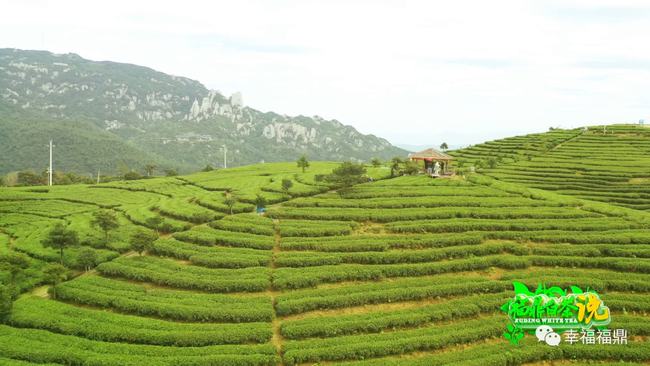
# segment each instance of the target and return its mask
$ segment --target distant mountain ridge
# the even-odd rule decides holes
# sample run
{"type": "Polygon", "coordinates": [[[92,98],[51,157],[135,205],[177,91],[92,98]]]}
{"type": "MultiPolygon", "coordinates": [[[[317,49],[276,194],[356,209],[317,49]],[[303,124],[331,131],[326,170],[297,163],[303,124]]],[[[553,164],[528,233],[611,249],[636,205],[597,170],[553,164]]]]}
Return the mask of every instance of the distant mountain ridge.
{"type": "Polygon", "coordinates": [[[89,61],[75,54],[55,54],[45,51],[28,51],[13,49],[0,49],[0,169],[0,173],[20,169],[42,169],[46,142],[50,137],[57,141],[57,169],[84,172],[141,169],[143,164],[154,163],[160,166],[188,170],[197,169],[207,164],[218,165],[223,161],[222,144],[228,148],[228,164],[233,166],[264,161],[292,160],[304,153],[314,160],[366,160],[376,157],[386,159],[396,155],[405,155],[406,151],[392,145],[384,139],[359,133],[356,129],[334,120],[302,116],[293,117],[270,112],[262,112],[244,105],[241,93],[227,97],[217,91],[208,89],[198,81],[162,73],[146,67],[122,63],[89,61]]]}

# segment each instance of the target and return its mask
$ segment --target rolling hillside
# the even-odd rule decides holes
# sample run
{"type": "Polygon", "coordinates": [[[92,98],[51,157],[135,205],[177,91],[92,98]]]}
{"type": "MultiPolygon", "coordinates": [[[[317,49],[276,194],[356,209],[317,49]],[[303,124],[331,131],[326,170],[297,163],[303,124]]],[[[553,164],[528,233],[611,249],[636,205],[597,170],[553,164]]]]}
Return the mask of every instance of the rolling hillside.
{"type": "Polygon", "coordinates": [[[480,159],[486,164],[482,172],[497,179],[587,199],[606,202],[621,206],[643,210],[650,210],[650,128],[646,126],[632,125],[613,125],[609,126],[594,126],[586,129],[566,130],[556,130],[546,133],[522,136],[498,140],[451,152],[455,156],[467,165],[476,164],[480,159]],[[502,159],[493,167],[487,166],[487,161],[491,159],[502,159]]]}
{"type": "MultiPolygon", "coordinates": [[[[30,258],[30,267],[14,280],[21,291],[0,331],[0,364],[123,365],[303,365],[326,364],[367,365],[505,365],[534,364],[551,358],[557,362],[646,364],[650,358],[650,216],[649,212],[579,198],[588,190],[578,190],[575,196],[527,187],[521,183],[556,186],[552,175],[512,183],[494,179],[508,164],[531,164],[550,155],[556,161],[578,148],[604,151],[595,131],[556,131],[538,136],[508,139],[455,153],[469,163],[500,150],[504,161],[495,168],[463,178],[433,179],[422,176],[389,177],[388,167],[367,168],[374,181],[339,192],[317,179],[338,165],[334,163],[315,163],[304,173],[289,163],[262,164],[185,176],[84,186],[55,186],[48,190],[29,188],[0,188],[0,254],[22,252],[30,258]],[[507,318],[498,308],[512,296],[512,281],[519,281],[532,288],[541,282],[564,287],[578,285],[599,290],[612,313],[612,328],[628,329],[630,344],[597,348],[587,345],[548,346],[529,336],[517,347],[502,338],[507,318]],[[54,286],[42,284],[44,263],[58,261],[58,252],[39,243],[51,226],[60,221],[80,233],[81,247],[65,250],[64,263],[75,270],[75,276],[54,286]],[[121,224],[104,242],[102,232],[90,225],[92,213],[102,209],[116,212],[121,224]],[[137,227],[159,233],[153,248],[142,256],[130,250],[127,241],[137,227]],[[85,246],[97,253],[96,269],[84,272],[76,261],[85,246]],[[252,213],[257,194],[268,200],[266,216],[252,213]],[[282,179],[293,180],[288,192],[282,189],[282,179]],[[532,158],[523,162],[520,149],[532,158]],[[236,198],[231,212],[227,199],[236,198]]],[[[584,172],[599,164],[586,157],[571,164],[584,164],[584,172]]],[[[608,186],[599,186],[599,192],[608,193],[608,186]]],[[[640,163],[638,177],[645,174],[640,163]]]]}

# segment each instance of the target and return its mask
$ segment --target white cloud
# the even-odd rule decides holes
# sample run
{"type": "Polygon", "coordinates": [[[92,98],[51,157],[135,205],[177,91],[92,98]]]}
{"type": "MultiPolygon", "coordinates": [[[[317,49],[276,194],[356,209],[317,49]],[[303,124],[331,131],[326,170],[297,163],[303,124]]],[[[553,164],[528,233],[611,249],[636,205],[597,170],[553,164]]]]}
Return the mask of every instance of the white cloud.
{"type": "Polygon", "coordinates": [[[646,94],[650,79],[650,50],[645,45],[650,29],[650,6],[644,1],[466,1],[444,2],[418,1],[187,1],[181,2],[149,1],[114,1],[110,2],[54,1],[4,2],[0,16],[0,46],[78,53],[87,59],[106,59],[145,65],[165,72],[191,77],[224,92],[242,91],[248,106],[290,114],[320,115],[353,125],[363,132],[384,136],[395,142],[419,144],[446,142],[457,145],[513,134],[546,130],[550,126],[577,126],[590,123],[633,121],[649,116],[646,94]]]}

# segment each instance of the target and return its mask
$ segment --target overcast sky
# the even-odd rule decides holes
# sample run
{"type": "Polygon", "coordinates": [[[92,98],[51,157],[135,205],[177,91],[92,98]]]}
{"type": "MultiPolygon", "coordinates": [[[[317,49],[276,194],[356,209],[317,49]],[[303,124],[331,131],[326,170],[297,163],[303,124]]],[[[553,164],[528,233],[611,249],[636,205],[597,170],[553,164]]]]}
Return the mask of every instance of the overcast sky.
{"type": "Polygon", "coordinates": [[[551,126],[571,127],[602,123],[635,122],[642,118],[650,119],[650,0],[472,1],[332,1],[234,1],[0,1],[0,6],[0,47],[49,50],[58,53],[73,52],[94,60],[110,60],[144,65],[171,74],[187,76],[226,94],[241,90],[246,105],[262,110],[292,115],[318,115],[352,125],[361,131],[384,137],[394,143],[462,145],[515,134],[544,131],[551,126]]]}

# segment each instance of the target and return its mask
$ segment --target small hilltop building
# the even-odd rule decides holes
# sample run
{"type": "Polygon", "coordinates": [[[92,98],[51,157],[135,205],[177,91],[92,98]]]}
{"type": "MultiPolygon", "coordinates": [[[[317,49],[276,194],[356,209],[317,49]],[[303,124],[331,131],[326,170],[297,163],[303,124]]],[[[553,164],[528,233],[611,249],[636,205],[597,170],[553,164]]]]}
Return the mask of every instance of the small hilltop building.
{"type": "Polygon", "coordinates": [[[451,175],[452,171],[450,165],[454,158],[446,153],[437,150],[433,148],[431,148],[418,152],[409,154],[408,157],[410,161],[423,161],[423,169],[429,176],[436,177],[446,175],[451,175]]]}

